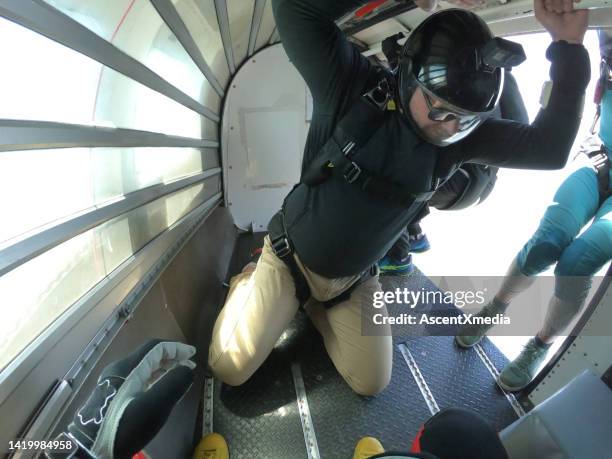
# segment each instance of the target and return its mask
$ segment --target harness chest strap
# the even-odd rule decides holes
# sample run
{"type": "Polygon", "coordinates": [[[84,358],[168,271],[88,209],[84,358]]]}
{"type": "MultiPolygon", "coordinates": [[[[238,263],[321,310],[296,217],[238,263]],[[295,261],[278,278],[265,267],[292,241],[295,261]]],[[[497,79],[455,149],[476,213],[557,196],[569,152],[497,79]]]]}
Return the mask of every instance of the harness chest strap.
{"type": "Polygon", "coordinates": [[[302,182],[309,186],[317,186],[334,175],[367,192],[406,207],[410,207],[415,202],[424,202],[430,199],[435,190],[423,193],[413,193],[402,186],[371,173],[351,159],[357,151],[364,145],[382,124],[385,118],[387,108],[393,101],[388,81],[384,75],[376,86],[361,97],[354,103],[335,128],[332,135],[323,146],[318,156],[307,169],[302,178],[302,182]]]}
{"type": "MultiPolygon", "coordinates": [[[[410,193],[405,188],[369,173],[352,160],[355,151],[367,142],[371,136],[384,122],[386,108],[395,109],[388,82],[384,73],[377,85],[357,100],[338,124],[330,138],[323,146],[320,153],[303,175],[302,182],[309,186],[317,186],[334,175],[341,176],[347,183],[359,186],[363,190],[410,208],[417,202],[424,202],[430,199],[434,191],[418,194],[410,193]]],[[[302,306],[310,297],[310,289],[304,276],[294,258],[294,250],[284,222],[284,206],[271,220],[269,226],[269,235],[273,251],[288,267],[294,280],[297,298],[302,306]]],[[[367,278],[377,274],[377,267],[375,266],[362,273],[361,278],[339,296],[325,303],[327,308],[347,299],[355,288],[367,278]]]]}

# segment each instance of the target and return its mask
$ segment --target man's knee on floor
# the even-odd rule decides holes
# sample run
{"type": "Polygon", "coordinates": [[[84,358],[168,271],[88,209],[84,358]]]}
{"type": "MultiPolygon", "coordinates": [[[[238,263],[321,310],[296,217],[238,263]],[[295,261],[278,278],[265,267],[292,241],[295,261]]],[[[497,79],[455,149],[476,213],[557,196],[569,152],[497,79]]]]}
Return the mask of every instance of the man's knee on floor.
{"type": "Polygon", "coordinates": [[[391,378],[391,372],[385,372],[384,371],[377,373],[370,373],[359,376],[345,372],[342,376],[354,392],[360,395],[367,396],[373,396],[380,393],[389,385],[391,378]]]}
{"type": "Polygon", "coordinates": [[[254,372],[250,365],[245,365],[238,356],[234,356],[226,350],[220,354],[214,352],[212,346],[209,350],[208,363],[209,368],[212,372],[215,378],[230,386],[239,386],[243,384],[251,377],[254,372]]]}
{"type": "Polygon", "coordinates": [[[215,378],[228,385],[233,386],[239,386],[243,384],[252,376],[252,372],[222,363],[220,364],[218,360],[215,364],[208,364],[215,378]]]}
{"type": "Polygon", "coordinates": [[[389,380],[385,381],[381,380],[373,380],[369,381],[363,381],[355,382],[353,381],[349,382],[347,381],[352,390],[358,394],[364,396],[373,396],[378,394],[382,392],[389,384],[389,380]]]}

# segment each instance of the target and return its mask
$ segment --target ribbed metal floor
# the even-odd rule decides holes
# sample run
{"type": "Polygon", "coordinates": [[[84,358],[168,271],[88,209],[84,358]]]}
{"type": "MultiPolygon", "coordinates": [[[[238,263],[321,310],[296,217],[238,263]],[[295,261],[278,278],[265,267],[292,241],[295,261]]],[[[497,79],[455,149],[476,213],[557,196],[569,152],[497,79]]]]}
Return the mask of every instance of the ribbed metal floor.
{"type": "Polygon", "coordinates": [[[243,458],[307,458],[303,433],[296,402],[296,396],[290,367],[291,357],[282,351],[275,351],[249,381],[242,386],[232,387],[216,382],[215,386],[214,403],[213,429],[224,436],[229,446],[232,459],[243,458]]]}
{"type": "Polygon", "coordinates": [[[479,413],[488,420],[493,427],[500,430],[514,421],[517,417],[513,409],[495,383],[492,377],[474,350],[467,350],[459,349],[454,343],[454,338],[446,336],[431,336],[410,339],[406,344],[414,358],[440,409],[455,407],[463,407],[479,413]]]}
{"type": "Polygon", "coordinates": [[[408,450],[412,441],[420,426],[431,415],[408,368],[405,364],[398,348],[394,346],[394,359],[392,381],[384,392],[374,397],[365,397],[355,394],[338,374],[326,352],[316,330],[312,330],[310,347],[299,357],[303,370],[307,394],[321,456],[325,458],[341,458],[350,457],[356,442],[363,436],[373,436],[379,439],[388,450],[408,450]]]}
{"type": "MultiPolygon", "coordinates": [[[[498,430],[515,420],[516,414],[475,350],[461,350],[456,347],[451,336],[394,336],[394,359],[392,383],[383,393],[375,397],[363,397],[353,393],[336,371],[323,346],[322,340],[304,313],[300,312],[290,325],[282,340],[265,363],[244,386],[233,388],[216,382],[214,398],[214,430],[224,435],[228,442],[232,458],[308,458],[303,428],[300,418],[291,368],[292,363],[298,362],[302,371],[304,384],[320,457],[327,458],[349,458],[358,439],[366,435],[378,437],[387,449],[408,450],[420,425],[431,416],[430,409],[400,350],[401,344],[406,346],[439,408],[464,407],[480,413],[498,430]]],[[[232,266],[233,272],[237,272],[249,260],[252,249],[260,245],[262,236],[240,235],[232,266]]],[[[419,272],[407,278],[393,277],[381,278],[383,289],[390,290],[400,287],[434,289],[434,285],[419,272]]],[[[486,339],[481,347],[499,370],[508,360],[486,339]]],[[[432,313],[435,306],[425,305],[432,313]]],[[[456,314],[451,309],[443,314],[456,314]]],[[[401,306],[389,305],[390,310],[401,306]]]]}

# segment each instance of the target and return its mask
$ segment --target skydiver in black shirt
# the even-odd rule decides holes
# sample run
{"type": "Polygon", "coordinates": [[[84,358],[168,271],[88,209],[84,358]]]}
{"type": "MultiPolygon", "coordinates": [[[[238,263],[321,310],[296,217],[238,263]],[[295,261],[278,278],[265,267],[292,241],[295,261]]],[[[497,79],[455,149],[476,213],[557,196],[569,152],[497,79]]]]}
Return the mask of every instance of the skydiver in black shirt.
{"type": "MultiPolygon", "coordinates": [[[[272,218],[261,256],[254,271],[233,277],[228,298],[215,324],[208,362],[216,377],[231,385],[243,384],[263,362],[302,303],[323,338],[325,347],[340,374],[356,393],[371,395],[382,391],[390,381],[393,355],[389,325],[379,327],[379,337],[362,334],[361,308],[372,309],[373,299],[382,294],[375,265],[439,187],[464,163],[531,169],[559,169],[565,165],[580,122],[584,92],[590,77],[588,53],[581,44],[587,26],[587,11],[574,11],[571,3],[561,0],[535,0],[535,16],[554,39],[545,56],[551,61],[551,86],[547,102],[531,125],[489,117],[498,103],[505,66],[515,63],[516,51],[506,40],[494,39],[487,25],[475,14],[461,9],[445,10],[430,16],[411,33],[403,48],[397,74],[389,75],[367,60],[336,26],[335,19],[365,2],[354,0],[273,0],[273,11],[284,48],[313,94],[313,114],[304,154],[301,182],[286,196],[282,210],[272,218]]],[[[386,317],[384,304],[378,311],[386,317]]]]}

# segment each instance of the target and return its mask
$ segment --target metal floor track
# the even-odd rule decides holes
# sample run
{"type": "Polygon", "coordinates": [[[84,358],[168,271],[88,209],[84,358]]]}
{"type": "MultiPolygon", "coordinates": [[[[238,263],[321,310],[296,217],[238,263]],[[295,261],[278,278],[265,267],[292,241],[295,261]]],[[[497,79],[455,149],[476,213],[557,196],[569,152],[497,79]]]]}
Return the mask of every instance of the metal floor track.
{"type": "Polygon", "coordinates": [[[232,387],[216,382],[214,389],[214,406],[213,425],[214,431],[223,435],[227,441],[232,459],[245,458],[306,458],[307,455],[291,372],[291,359],[283,352],[275,351],[249,381],[238,387],[232,387]]]}
{"type": "Polygon", "coordinates": [[[474,349],[467,350],[459,349],[454,342],[454,337],[442,336],[411,338],[406,344],[426,382],[437,404],[441,410],[452,407],[463,407],[480,414],[498,431],[502,429],[517,419],[516,413],[496,384],[492,377],[474,349]]]}
{"type": "MultiPolygon", "coordinates": [[[[498,431],[518,418],[509,400],[497,387],[493,377],[477,350],[459,350],[450,336],[394,336],[393,380],[383,393],[374,397],[363,397],[355,394],[338,374],[326,353],[321,338],[306,315],[300,310],[267,360],[248,382],[239,387],[232,387],[216,382],[214,386],[213,423],[215,431],[226,437],[232,458],[350,458],[356,442],[363,436],[373,436],[379,439],[387,450],[407,450],[419,428],[432,414],[432,403],[426,400],[422,386],[423,380],[438,409],[450,407],[464,407],[482,414],[498,431]],[[304,412],[303,400],[298,407],[295,379],[295,363],[301,371],[307,411],[312,419],[305,420],[300,411],[304,412]],[[406,362],[406,348],[411,358],[412,369],[406,362]],[[415,366],[419,377],[415,377],[415,366]],[[310,432],[309,424],[315,428],[310,432]]],[[[236,273],[249,261],[251,251],[262,244],[263,234],[257,235],[240,235],[232,263],[232,274],[236,273]]],[[[437,289],[427,278],[418,271],[414,276],[381,278],[383,290],[392,290],[398,287],[437,289]]],[[[496,369],[500,370],[508,361],[491,342],[485,339],[480,347],[496,369]]],[[[436,311],[436,307],[425,305],[433,313],[456,314],[457,310],[436,311]]],[[[301,379],[298,383],[298,394],[302,383],[301,379]]],[[[400,305],[389,305],[390,310],[400,305]]]]}
{"type": "MultiPolygon", "coordinates": [[[[326,353],[319,335],[313,327],[308,351],[300,356],[308,398],[320,451],[322,458],[349,458],[358,440],[365,436],[373,436],[379,439],[387,450],[408,450],[412,441],[421,424],[429,418],[430,413],[408,368],[402,359],[399,348],[394,345],[394,355],[392,381],[382,393],[374,397],[365,397],[355,394],[338,373],[326,353]]],[[[305,322],[307,317],[303,315],[305,322]]]]}

